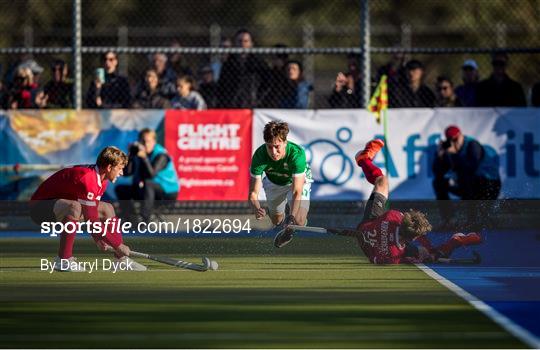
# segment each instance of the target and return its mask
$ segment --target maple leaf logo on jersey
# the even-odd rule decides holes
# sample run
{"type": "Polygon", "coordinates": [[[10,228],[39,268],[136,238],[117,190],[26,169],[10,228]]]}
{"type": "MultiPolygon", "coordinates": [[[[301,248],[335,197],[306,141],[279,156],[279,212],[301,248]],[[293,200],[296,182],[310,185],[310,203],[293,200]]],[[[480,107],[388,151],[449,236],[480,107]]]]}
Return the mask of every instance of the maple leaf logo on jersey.
{"type": "Polygon", "coordinates": [[[92,192],[88,192],[87,197],[87,199],[92,200],[94,199],[94,194],[92,192]]]}

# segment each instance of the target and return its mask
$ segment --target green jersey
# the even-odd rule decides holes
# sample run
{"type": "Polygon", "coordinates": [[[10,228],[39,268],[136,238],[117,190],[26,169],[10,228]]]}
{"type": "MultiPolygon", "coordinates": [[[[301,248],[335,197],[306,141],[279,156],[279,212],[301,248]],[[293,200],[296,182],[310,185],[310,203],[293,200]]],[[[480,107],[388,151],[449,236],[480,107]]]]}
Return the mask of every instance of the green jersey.
{"type": "Polygon", "coordinates": [[[304,149],[300,146],[292,142],[287,141],[285,156],[281,159],[275,162],[268,154],[265,144],[261,145],[255,152],[253,156],[250,170],[252,177],[261,177],[264,172],[270,181],[275,184],[281,186],[290,185],[293,181],[293,177],[305,174],[307,180],[311,180],[311,172],[309,166],[306,161],[306,157],[304,149]]]}

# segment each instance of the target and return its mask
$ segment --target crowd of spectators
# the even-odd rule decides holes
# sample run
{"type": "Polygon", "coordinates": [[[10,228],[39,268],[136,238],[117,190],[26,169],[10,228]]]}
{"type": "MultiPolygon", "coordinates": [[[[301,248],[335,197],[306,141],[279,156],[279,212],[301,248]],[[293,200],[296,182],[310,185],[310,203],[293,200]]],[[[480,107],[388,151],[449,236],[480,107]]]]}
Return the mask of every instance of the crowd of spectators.
{"type": "MultiPolygon", "coordinates": [[[[312,98],[313,84],[305,78],[301,61],[293,59],[282,53],[271,56],[268,64],[263,56],[251,54],[222,54],[194,72],[186,63],[182,54],[153,53],[149,59],[148,66],[139,79],[129,79],[118,72],[119,56],[110,50],[101,56],[101,62],[84,94],[84,108],[97,108],[192,109],[199,110],[221,108],[280,108],[303,109],[313,107],[312,98]]],[[[395,53],[387,63],[377,69],[372,89],[384,73],[388,78],[388,96],[390,108],[438,107],[481,107],[496,106],[511,107],[528,106],[523,86],[507,74],[509,59],[505,53],[496,53],[491,56],[492,73],[481,80],[478,63],[472,59],[466,59],[461,68],[462,83],[456,86],[448,76],[440,75],[432,85],[426,81],[426,68],[421,61],[414,59],[405,61],[403,53],[395,53]]],[[[6,74],[0,86],[0,109],[38,108],[73,108],[73,81],[69,76],[68,63],[56,59],[51,66],[51,80],[42,85],[39,78],[45,70],[33,58],[17,62],[6,74]]],[[[358,55],[347,55],[347,70],[338,73],[332,88],[328,92],[327,103],[332,108],[362,108],[363,103],[361,61],[358,55]]],[[[255,44],[252,34],[247,29],[239,29],[232,39],[222,38],[220,47],[252,48],[255,44]]],[[[540,81],[531,88],[531,106],[540,106],[540,81]]],[[[175,40],[170,43],[171,47],[181,47],[180,43],[175,40]]],[[[275,44],[275,48],[284,48],[283,44],[275,44]]]]}

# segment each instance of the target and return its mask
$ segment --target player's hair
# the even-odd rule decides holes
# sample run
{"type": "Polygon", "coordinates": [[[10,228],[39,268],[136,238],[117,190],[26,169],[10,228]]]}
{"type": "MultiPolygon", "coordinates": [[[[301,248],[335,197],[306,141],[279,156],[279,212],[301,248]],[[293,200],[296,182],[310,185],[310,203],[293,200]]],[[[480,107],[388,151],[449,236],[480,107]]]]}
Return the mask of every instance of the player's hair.
{"type": "Polygon", "coordinates": [[[413,240],[417,237],[424,235],[432,229],[432,226],[429,222],[425,214],[421,212],[412,209],[404,213],[402,222],[400,228],[399,234],[405,239],[413,240]]]}
{"type": "Polygon", "coordinates": [[[146,134],[150,134],[155,140],[156,138],[156,132],[152,129],[148,128],[144,128],[139,132],[138,136],[138,140],[142,141],[144,137],[146,134]]]}
{"type": "Polygon", "coordinates": [[[107,167],[109,165],[115,166],[120,165],[126,165],[128,161],[128,158],[126,154],[118,148],[113,146],[108,146],[101,151],[97,158],[96,163],[98,167],[103,168],[107,167]]]}
{"type": "Polygon", "coordinates": [[[289,130],[288,124],[285,122],[277,120],[279,121],[272,121],[266,124],[264,128],[263,135],[265,142],[272,142],[277,136],[281,141],[286,141],[289,130]]]}

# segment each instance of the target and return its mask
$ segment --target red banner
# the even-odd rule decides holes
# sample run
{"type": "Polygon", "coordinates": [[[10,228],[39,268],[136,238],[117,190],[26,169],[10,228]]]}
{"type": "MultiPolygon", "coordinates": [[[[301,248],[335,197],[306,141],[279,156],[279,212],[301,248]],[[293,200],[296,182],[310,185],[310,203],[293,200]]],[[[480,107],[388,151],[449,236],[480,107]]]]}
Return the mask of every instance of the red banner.
{"type": "Polygon", "coordinates": [[[178,199],[183,200],[246,200],[248,195],[249,179],[249,170],[252,148],[252,110],[211,110],[203,111],[181,110],[167,110],[165,116],[165,145],[174,163],[181,183],[181,187],[178,199]]]}

